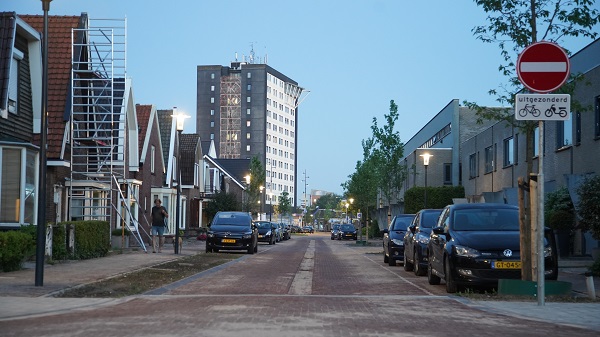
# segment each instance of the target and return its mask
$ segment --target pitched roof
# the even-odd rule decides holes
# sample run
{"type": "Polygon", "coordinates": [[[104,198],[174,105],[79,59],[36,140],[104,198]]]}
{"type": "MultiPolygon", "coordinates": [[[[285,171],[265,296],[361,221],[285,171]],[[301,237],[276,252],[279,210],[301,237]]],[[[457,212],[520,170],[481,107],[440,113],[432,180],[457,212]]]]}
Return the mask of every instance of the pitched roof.
{"type": "Polygon", "coordinates": [[[140,159],[141,157],[147,131],[149,125],[149,121],[152,108],[152,105],[144,105],[136,104],[136,111],[138,123],[138,140],[140,155],[140,159]]]}
{"type": "Polygon", "coordinates": [[[198,146],[199,138],[199,134],[181,134],[180,143],[180,159],[181,175],[182,185],[192,185],[194,182],[194,170],[196,155],[196,150],[198,146]]]}
{"type": "Polygon", "coordinates": [[[157,110],[160,131],[160,135],[163,152],[164,161],[167,166],[170,162],[169,157],[170,153],[171,131],[173,127],[173,110],[157,110]]]}
{"type": "Polygon", "coordinates": [[[250,173],[250,165],[251,159],[214,159],[215,162],[219,163],[219,165],[232,175],[237,180],[240,182],[244,182],[244,177],[250,173]]]}
{"type": "Polygon", "coordinates": [[[16,23],[16,14],[13,12],[4,12],[0,14],[0,33],[0,109],[5,109],[7,104],[8,91],[10,63],[12,59],[12,54],[11,56],[13,41],[13,37],[15,33],[16,23]]]}
{"type": "MultiPolygon", "coordinates": [[[[87,14],[84,13],[80,16],[49,16],[48,21],[48,108],[47,115],[48,129],[47,144],[48,148],[47,152],[48,158],[60,158],[62,145],[64,136],[65,124],[68,119],[66,115],[70,88],[71,64],[72,47],[71,36],[72,29],[82,27],[87,20],[87,14]]],[[[21,18],[37,31],[43,33],[43,16],[25,15],[20,16],[21,18]]]]}

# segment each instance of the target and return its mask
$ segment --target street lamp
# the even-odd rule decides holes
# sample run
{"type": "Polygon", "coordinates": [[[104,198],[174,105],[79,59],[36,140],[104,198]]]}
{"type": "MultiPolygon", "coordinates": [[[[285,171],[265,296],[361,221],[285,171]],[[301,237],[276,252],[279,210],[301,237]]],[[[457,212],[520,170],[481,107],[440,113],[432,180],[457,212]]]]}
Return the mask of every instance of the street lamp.
{"type": "Polygon", "coordinates": [[[423,157],[425,172],[425,181],[424,186],[425,184],[424,193],[424,208],[427,208],[427,171],[429,163],[429,158],[434,156],[428,153],[425,153],[419,156],[423,157]]]}
{"type": "Polygon", "coordinates": [[[176,113],[177,108],[174,107],[172,116],[176,122],[177,140],[176,157],[176,167],[177,171],[176,173],[177,187],[176,210],[175,233],[174,253],[179,255],[179,238],[180,240],[179,231],[179,227],[181,215],[180,207],[181,201],[181,187],[180,148],[180,144],[181,134],[184,128],[184,123],[185,119],[191,117],[181,113],[176,113]]]}

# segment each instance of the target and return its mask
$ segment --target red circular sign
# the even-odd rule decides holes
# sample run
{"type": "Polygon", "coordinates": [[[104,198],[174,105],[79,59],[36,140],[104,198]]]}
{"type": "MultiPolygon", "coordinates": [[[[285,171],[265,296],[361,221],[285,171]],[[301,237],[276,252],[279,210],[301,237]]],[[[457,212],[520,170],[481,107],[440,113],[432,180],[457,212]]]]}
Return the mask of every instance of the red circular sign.
{"type": "Polygon", "coordinates": [[[555,90],[562,86],[569,76],[570,72],[570,62],[568,56],[561,47],[554,43],[543,41],[529,45],[519,56],[517,62],[517,74],[519,79],[525,87],[534,92],[543,93],[547,93],[555,90]]]}

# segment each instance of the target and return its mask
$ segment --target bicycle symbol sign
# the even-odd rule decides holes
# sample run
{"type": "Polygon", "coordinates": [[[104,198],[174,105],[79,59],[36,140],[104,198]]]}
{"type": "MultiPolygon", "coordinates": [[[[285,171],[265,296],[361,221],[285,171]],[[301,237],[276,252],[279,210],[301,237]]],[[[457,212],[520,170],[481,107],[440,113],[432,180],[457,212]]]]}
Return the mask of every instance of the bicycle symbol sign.
{"type": "Polygon", "coordinates": [[[515,100],[515,118],[518,120],[570,120],[570,95],[566,94],[517,94],[515,100]]]}

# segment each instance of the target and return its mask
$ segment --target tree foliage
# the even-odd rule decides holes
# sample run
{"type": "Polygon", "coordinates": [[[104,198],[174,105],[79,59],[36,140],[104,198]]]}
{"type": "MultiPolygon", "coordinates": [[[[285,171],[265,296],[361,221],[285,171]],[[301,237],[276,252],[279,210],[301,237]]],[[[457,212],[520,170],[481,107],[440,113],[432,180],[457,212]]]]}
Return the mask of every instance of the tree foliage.
{"type": "Polygon", "coordinates": [[[577,205],[577,212],[580,217],[579,225],[581,229],[590,231],[594,239],[600,240],[600,176],[596,176],[587,179],[577,188],[577,193],[579,197],[579,201],[577,205]]]}
{"type": "Polygon", "coordinates": [[[262,192],[264,191],[265,187],[266,175],[264,167],[259,158],[255,156],[251,159],[250,166],[250,180],[248,185],[246,189],[246,198],[244,202],[244,209],[250,212],[255,215],[260,212],[262,192]]]}
{"type": "Polygon", "coordinates": [[[558,230],[563,229],[570,230],[574,229],[575,221],[575,210],[568,189],[564,187],[556,190],[545,195],[544,218],[548,227],[558,230]]]}
{"type": "Polygon", "coordinates": [[[283,191],[280,196],[277,209],[278,213],[283,215],[287,215],[290,213],[291,209],[291,200],[287,191],[283,191]]]}
{"type": "Polygon", "coordinates": [[[212,221],[217,212],[222,211],[240,211],[240,206],[236,195],[232,193],[228,193],[223,191],[219,191],[213,195],[213,197],[207,204],[205,211],[209,220],[212,221]]]}

